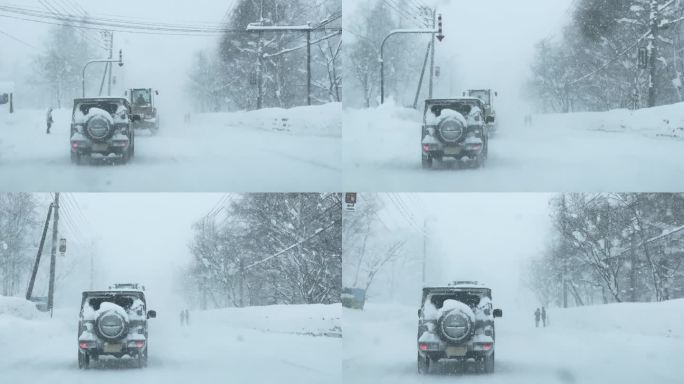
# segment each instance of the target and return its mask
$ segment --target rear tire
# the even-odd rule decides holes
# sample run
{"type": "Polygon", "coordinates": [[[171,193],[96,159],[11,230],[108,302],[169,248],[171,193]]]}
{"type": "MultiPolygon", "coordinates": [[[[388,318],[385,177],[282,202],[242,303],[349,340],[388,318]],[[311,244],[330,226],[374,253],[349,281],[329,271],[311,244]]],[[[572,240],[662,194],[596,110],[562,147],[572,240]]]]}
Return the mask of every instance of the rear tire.
{"type": "Polygon", "coordinates": [[[78,354],[78,359],[79,369],[89,369],[90,365],[90,357],[88,353],[87,352],[83,352],[83,353],[79,351],[78,354]]]}
{"type": "Polygon", "coordinates": [[[430,366],[429,362],[429,358],[423,358],[418,352],[417,359],[417,366],[418,374],[425,375],[429,373],[429,366],[430,366]]]}
{"type": "Polygon", "coordinates": [[[433,165],[433,158],[429,155],[427,156],[423,155],[422,158],[422,168],[425,169],[431,169],[433,165]]]}
{"type": "Polygon", "coordinates": [[[79,152],[75,152],[73,150],[70,154],[71,163],[76,165],[80,165],[81,163],[81,155],[79,152]]]}
{"type": "Polygon", "coordinates": [[[493,351],[492,353],[484,358],[483,363],[483,371],[485,374],[489,374],[494,373],[495,367],[495,355],[493,351]]]}

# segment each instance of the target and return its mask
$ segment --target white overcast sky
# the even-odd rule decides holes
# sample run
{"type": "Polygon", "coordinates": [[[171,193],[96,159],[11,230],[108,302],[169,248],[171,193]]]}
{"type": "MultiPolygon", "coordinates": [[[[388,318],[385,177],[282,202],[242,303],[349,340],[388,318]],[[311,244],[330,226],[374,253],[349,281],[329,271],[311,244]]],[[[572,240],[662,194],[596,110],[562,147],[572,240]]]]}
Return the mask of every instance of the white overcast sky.
{"type": "MultiPolygon", "coordinates": [[[[427,249],[427,285],[442,285],[455,280],[476,280],[487,284],[495,290],[498,302],[503,302],[510,306],[517,305],[530,296],[521,284],[523,266],[530,258],[539,256],[547,243],[551,228],[549,200],[553,195],[532,193],[426,193],[402,198],[420,226],[427,217],[429,238],[427,249]]],[[[385,209],[382,213],[384,221],[402,227],[410,228],[389,199],[383,197],[385,209]]],[[[414,230],[415,235],[422,238],[422,234],[414,230]]],[[[419,275],[421,270],[411,271],[419,275]]]]}
{"type": "Polygon", "coordinates": [[[93,228],[85,228],[96,240],[97,253],[96,268],[97,283],[94,288],[105,288],[114,282],[139,282],[145,284],[148,289],[148,295],[155,300],[157,306],[174,307],[179,299],[175,298],[174,281],[181,267],[186,266],[192,259],[188,246],[193,236],[192,225],[218,204],[223,194],[140,193],[88,193],[73,195],[82,209],[84,215],[93,228]]]}

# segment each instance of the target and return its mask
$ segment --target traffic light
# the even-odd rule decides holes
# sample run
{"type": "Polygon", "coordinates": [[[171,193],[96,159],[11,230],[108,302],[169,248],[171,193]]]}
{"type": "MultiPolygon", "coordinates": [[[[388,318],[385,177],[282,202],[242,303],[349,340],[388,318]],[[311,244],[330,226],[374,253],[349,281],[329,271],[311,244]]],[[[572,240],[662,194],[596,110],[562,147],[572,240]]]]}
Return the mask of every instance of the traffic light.
{"type": "Polygon", "coordinates": [[[442,16],[440,13],[438,16],[438,24],[437,22],[438,27],[438,31],[436,37],[440,42],[445,38],[444,34],[443,33],[442,16]]]}

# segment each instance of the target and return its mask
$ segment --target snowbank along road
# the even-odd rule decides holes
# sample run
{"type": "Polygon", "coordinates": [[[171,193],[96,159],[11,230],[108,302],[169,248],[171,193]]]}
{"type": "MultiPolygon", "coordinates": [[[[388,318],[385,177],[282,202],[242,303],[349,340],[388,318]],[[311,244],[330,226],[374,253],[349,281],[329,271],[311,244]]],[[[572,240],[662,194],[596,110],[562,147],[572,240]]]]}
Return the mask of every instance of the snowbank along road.
{"type": "Polygon", "coordinates": [[[504,309],[504,317],[496,321],[496,371],[492,374],[479,373],[474,365],[469,366],[466,372],[459,370],[452,364],[442,364],[432,367],[429,375],[418,375],[416,367],[416,308],[390,305],[368,305],[364,312],[344,309],[344,349],[343,376],[346,383],[442,383],[446,382],[528,384],[596,384],[609,383],[634,384],[649,383],[670,384],[681,383],[680,359],[684,352],[684,300],[661,303],[606,305],[605,306],[549,311],[550,326],[546,328],[535,328],[532,313],[518,313],[504,309]]]}
{"type": "Polygon", "coordinates": [[[50,135],[45,134],[45,111],[19,110],[13,115],[3,113],[0,117],[0,182],[6,191],[47,190],[112,191],[149,191],[204,192],[229,190],[234,192],[307,191],[338,191],[341,187],[341,107],[339,102],[321,106],[293,108],[289,110],[274,109],[246,112],[194,115],[188,123],[182,116],[174,119],[171,115],[162,117],[159,135],[153,136],[146,130],[136,131],[136,156],[128,165],[113,165],[100,162],[92,165],[78,166],[70,164],[69,151],[70,110],[60,110],[53,113],[55,121],[50,135]]]}
{"type": "Polygon", "coordinates": [[[77,310],[57,310],[53,320],[41,313],[27,319],[0,311],[0,382],[16,384],[27,383],[113,383],[134,382],[157,383],[218,383],[229,382],[252,383],[341,383],[341,355],[342,345],[339,326],[340,313],[339,306],[281,306],[200,312],[191,312],[189,327],[180,327],[178,313],[159,313],[158,318],[150,320],[150,360],[147,368],[136,368],[132,361],[125,359],[110,359],[97,362],[88,370],[79,370],[77,363],[77,310]]]}
{"type": "Polygon", "coordinates": [[[431,170],[422,170],[420,162],[420,132],[423,112],[388,105],[379,108],[363,110],[348,109],[344,111],[343,156],[345,190],[383,191],[409,192],[414,191],[489,191],[496,192],[559,191],[586,192],[614,190],[645,191],[679,191],[684,189],[684,179],[671,176],[684,174],[684,118],[681,113],[684,103],[634,112],[623,110],[607,112],[533,116],[532,125],[525,125],[523,117],[499,116],[499,133],[491,139],[488,160],[485,169],[457,169],[457,162],[446,160],[431,170]]]}

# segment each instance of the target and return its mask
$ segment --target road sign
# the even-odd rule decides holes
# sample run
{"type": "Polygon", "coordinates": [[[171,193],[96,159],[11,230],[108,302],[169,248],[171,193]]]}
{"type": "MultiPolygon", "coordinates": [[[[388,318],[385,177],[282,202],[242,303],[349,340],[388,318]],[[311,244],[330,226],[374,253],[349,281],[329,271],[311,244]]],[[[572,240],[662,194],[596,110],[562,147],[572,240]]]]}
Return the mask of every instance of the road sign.
{"type": "Polygon", "coordinates": [[[357,193],[345,193],[345,209],[348,211],[355,211],[355,206],[357,202],[357,193]]]}
{"type": "Polygon", "coordinates": [[[66,240],[65,238],[61,238],[60,240],[59,247],[59,251],[62,257],[63,255],[64,257],[66,250],[66,240]]]}

